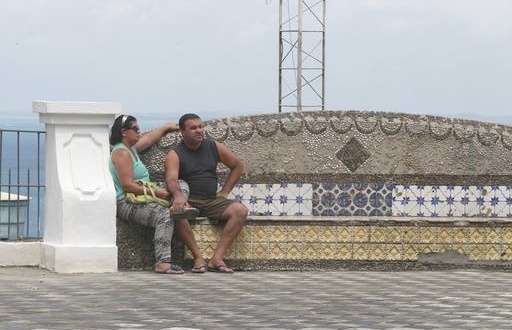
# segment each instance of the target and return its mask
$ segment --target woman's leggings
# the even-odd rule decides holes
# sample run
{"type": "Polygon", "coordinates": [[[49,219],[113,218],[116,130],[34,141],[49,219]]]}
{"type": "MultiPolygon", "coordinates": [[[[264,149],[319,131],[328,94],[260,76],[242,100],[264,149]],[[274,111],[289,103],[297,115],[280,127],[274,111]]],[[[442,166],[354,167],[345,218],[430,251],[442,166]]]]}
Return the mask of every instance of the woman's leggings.
{"type": "MultiPolygon", "coordinates": [[[[171,243],[174,229],[175,221],[170,215],[170,209],[157,203],[145,203],[137,204],[128,202],[124,194],[117,197],[117,217],[125,221],[132,221],[142,225],[155,228],[154,240],[155,252],[155,256],[157,263],[164,262],[171,262],[171,243]]],[[[188,198],[189,190],[186,182],[179,180],[180,187],[187,200],[188,198]]]]}

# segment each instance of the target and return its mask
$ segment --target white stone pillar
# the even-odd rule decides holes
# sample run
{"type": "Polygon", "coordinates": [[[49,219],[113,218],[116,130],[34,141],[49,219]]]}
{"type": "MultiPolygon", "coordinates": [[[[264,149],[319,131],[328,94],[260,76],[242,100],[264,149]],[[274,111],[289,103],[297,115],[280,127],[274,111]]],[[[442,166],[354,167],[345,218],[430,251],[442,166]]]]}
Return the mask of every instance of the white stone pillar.
{"type": "Polygon", "coordinates": [[[66,102],[34,101],[32,110],[39,114],[39,120],[46,126],[46,164],[45,220],[44,237],[41,249],[41,266],[50,270],[61,273],[104,272],[117,272],[116,224],[115,217],[116,208],[115,190],[108,166],[109,149],[108,128],[120,111],[120,104],[108,102],[66,102]]]}

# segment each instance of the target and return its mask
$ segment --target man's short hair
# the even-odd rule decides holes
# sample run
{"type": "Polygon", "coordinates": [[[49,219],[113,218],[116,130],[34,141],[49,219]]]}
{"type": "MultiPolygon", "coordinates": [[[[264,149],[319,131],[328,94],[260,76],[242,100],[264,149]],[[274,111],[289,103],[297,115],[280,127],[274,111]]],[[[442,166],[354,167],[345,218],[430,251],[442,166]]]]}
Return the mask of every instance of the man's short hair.
{"type": "Polygon", "coordinates": [[[200,119],[200,117],[196,114],[192,113],[189,113],[182,115],[179,120],[179,126],[180,130],[184,130],[185,128],[185,124],[187,120],[192,119],[200,119]]]}

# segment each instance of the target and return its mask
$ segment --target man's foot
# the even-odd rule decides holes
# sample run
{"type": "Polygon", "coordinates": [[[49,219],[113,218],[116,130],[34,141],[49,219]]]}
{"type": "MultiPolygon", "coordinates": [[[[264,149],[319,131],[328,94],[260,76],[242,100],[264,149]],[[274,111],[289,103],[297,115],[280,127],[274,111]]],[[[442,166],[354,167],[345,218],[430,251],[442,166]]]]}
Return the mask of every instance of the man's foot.
{"type": "Polygon", "coordinates": [[[207,269],[209,272],[213,272],[230,274],[234,273],[233,269],[232,269],[228,267],[224,264],[219,264],[217,265],[208,265],[207,269]]]}
{"type": "Polygon", "coordinates": [[[193,267],[191,270],[192,273],[195,273],[202,274],[206,272],[206,266],[204,265],[202,265],[198,267],[193,267]]]}

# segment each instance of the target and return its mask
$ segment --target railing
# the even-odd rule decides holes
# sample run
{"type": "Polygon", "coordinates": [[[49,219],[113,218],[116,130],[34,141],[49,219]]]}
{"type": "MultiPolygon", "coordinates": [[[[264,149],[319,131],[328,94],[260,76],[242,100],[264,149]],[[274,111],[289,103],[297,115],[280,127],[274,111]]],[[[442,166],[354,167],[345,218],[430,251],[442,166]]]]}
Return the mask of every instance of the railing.
{"type": "Polygon", "coordinates": [[[0,240],[28,240],[42,238],[44,229],[45,162],[44,158],[45,132],[28,130],[8,130],[0,129],[0,190],[1,194],[0,203],[0,240]]]}

